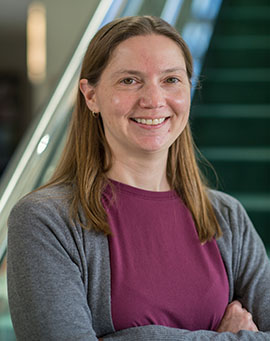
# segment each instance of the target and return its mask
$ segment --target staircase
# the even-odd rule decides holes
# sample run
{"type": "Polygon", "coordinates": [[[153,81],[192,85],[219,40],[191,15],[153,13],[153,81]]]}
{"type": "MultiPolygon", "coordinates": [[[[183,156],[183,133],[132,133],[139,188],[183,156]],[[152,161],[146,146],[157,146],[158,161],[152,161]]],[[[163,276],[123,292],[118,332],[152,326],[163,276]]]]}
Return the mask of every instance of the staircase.
{"type": "Polygon", "coordinates": [[[270,0],[224,0],[216,25],[212,41],[209,48],[202,71],[201,85],[203,89],[195,91],[191,115],[191,125],[196,144],[215,169],[219,180],[218,186],[216,186],[215,175],[203,165],[202,169],[206,174],[212,186],[233,195],[241,201],[262,238],[269,253],[270,249],[270,0]]]}

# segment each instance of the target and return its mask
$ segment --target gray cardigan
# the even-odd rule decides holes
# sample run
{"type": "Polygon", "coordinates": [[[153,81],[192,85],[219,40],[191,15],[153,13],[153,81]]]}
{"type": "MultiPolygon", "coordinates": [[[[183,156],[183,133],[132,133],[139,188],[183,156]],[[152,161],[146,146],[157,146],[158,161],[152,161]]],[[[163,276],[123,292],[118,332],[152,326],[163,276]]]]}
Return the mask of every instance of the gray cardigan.
{"type": "Polygon", "coordinates": [[[11,316],[18,341],[51,341],[91,341],[101,337],[105,340],[125,341],[170,340],[270,340],[270,263],[262,243],[245,212],[237,200],[221,192],[210,191],[210,196],[224,236],[218,239],[218,245],[227,270],[230,288],[230,301],[237,298],[251,312],[260,332],[241,331],[237,334],[208,331],[203,330],[191,331],[154,325],[131,328],[116,332],[113,325],[111,313],[110,282],[110,265],[108,239],[102,234],[82,229],[79,224],[69,219],[69,201],[67,197],[68,187],[60,186],[40,190],[25,197],[14,207],[9,219],[8,246],[8,291],[11,316]]]}

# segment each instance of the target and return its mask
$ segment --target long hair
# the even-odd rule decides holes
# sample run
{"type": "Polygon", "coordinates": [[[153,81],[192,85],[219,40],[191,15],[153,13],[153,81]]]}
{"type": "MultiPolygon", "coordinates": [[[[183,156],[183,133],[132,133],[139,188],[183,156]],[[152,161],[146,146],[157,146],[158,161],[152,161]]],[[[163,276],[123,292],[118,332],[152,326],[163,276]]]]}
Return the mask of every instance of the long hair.
{"type": "MultiPolygon", "coordinates": [[[[112,153],[106,140],[101,117],[95,118],[91,113],[79,88],[66,144],[59,163],[51,180],[47,185],[59,184],[63,183],[72,185],[72,194],[71,213],[74,219],[79,219],[79,205],[83,210],[87,223],[82,225],[86,228],[90,228],[108,235],[110,231],[106,213],[102,204],[102,193],[108,182],[106,174],[112,165],[112,153]]],[[[197,230],[200,241],[204,242],[222,234],[212,206],[207,194],[207,187],[200,173],[196,160],[194,146],[189,123],[183,131],[169,149],[167,168],[167,178],[170,185],[179,195],[192,214],[197,230]]],[[[137,16],[117,19],[106,25],[99,30],[90,43],[85,55],[82,65],[80,79],[86,78],[92,86],[97,85],[102,73],[108,64],[112,53],[119,44],[130,37],[154,34],[166,36],[176,42],[181,50],[185,60],[186,69],[190,84],[193,71],[192,57],[186,44],[177,31],[161,18],[149,16],[137,16]]]]}

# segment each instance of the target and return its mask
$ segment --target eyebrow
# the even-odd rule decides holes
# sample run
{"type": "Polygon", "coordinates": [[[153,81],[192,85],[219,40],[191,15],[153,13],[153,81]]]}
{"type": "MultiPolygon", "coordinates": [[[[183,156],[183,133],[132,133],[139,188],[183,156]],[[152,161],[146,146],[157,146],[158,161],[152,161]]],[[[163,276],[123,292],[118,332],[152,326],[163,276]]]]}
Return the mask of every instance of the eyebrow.
{"type": "MultiPolygon", "coordinates": [[[[114,73],[113,72],[113,76],[119,76],[117,75],[127,74],[136,75],[140,76],[144,74],[143,72],[137,70],[127,69],[124,69],[117,71],[114,73]]],[[[182,67],[175,67],[173,68],[165,69],[165,70],[161,72],[161,74],[165,74],[173,72],[177,72],[181,71],[182,72],[187,73],[186,69],[182,67]]]]}

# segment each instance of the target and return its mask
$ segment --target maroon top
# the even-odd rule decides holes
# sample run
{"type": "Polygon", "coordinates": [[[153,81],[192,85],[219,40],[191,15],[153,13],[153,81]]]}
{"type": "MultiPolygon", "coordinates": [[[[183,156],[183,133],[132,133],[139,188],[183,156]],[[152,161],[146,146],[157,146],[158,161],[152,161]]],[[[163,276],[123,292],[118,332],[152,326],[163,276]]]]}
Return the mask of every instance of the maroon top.
{"type": "Polygon", "coordinates": [[[113,235],[109,239],[111,267],[111,304],[113,323],[116,331],[132,327],[152,324],[191,330],[214,330],[218,327],[228,303],[229,289],[227,275],[216,241],[208,242],[201,246],[193,220],[189,211],[174,191],[159,192],[147,191],[112,181],[115,186],[115,201],[110,206],[111,190],[108,186],[103,196],[103,203],[106,210],[113,235]]]}

